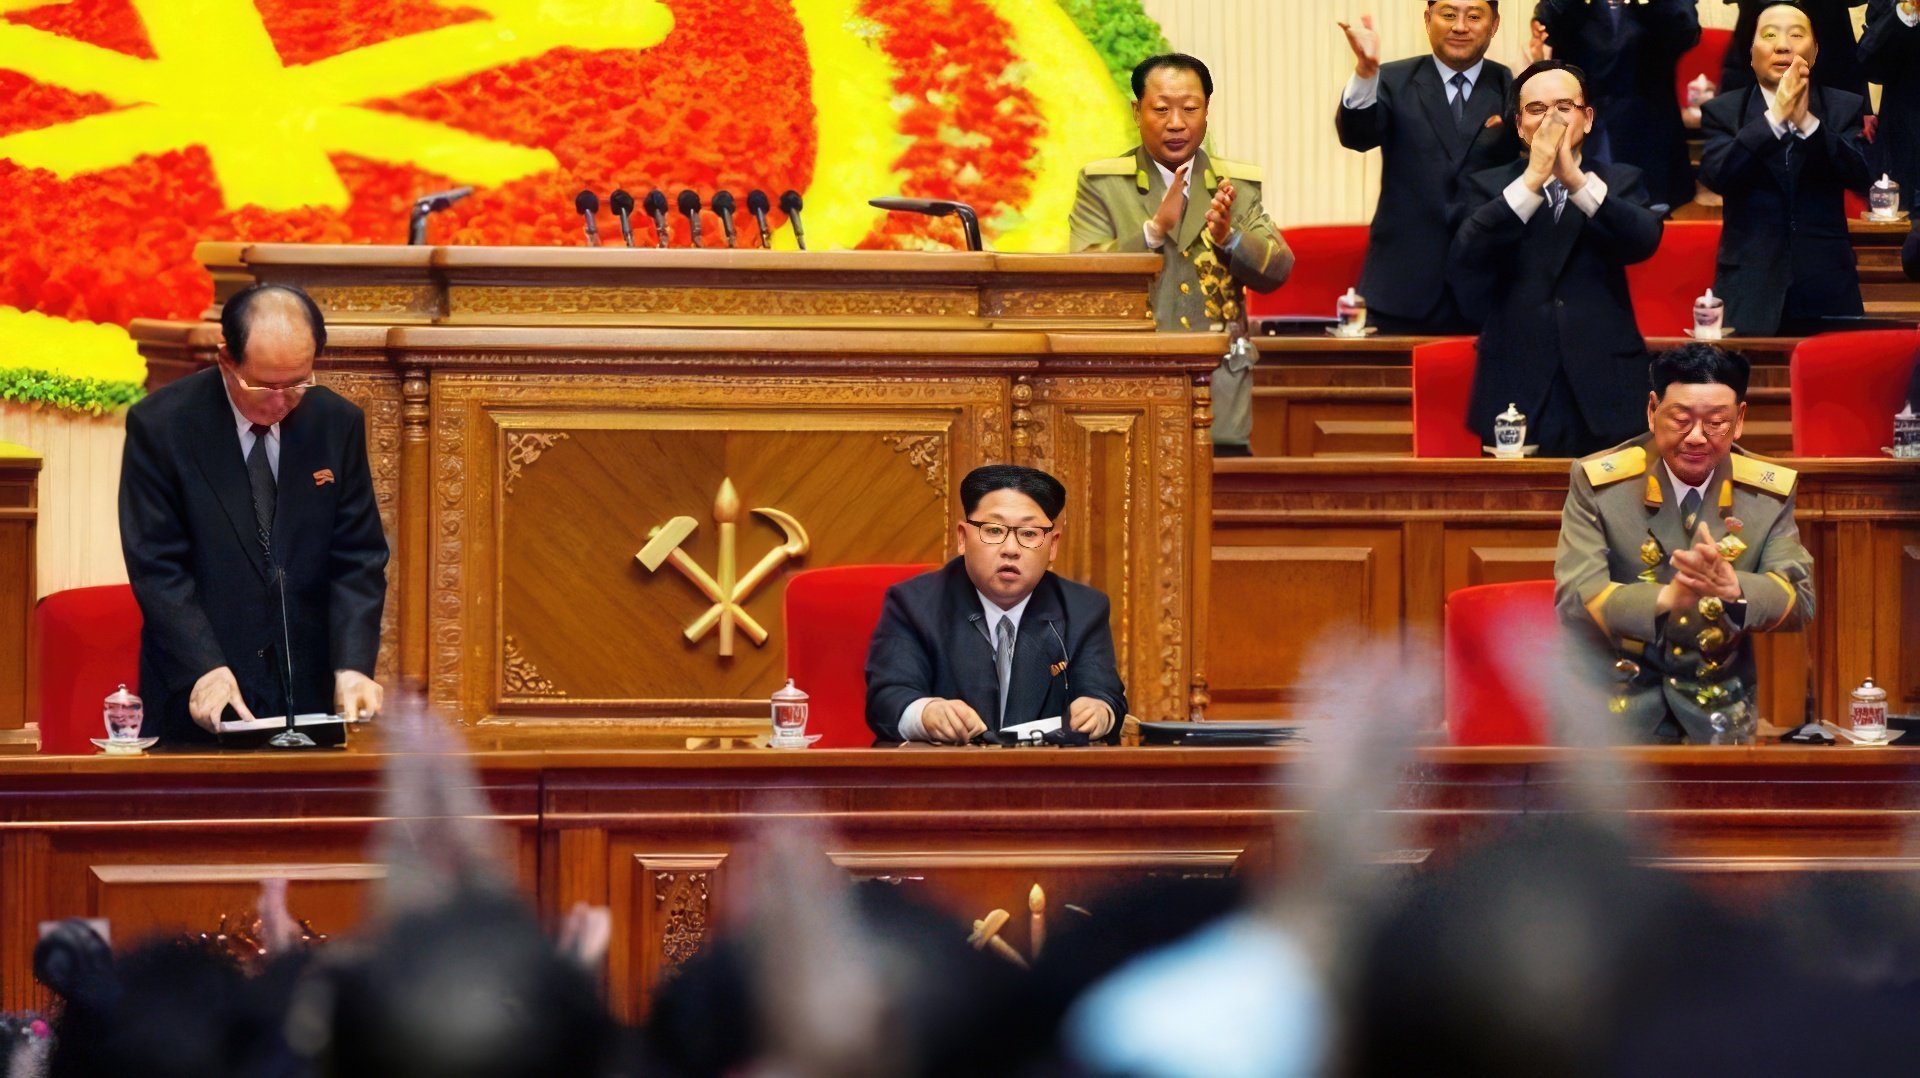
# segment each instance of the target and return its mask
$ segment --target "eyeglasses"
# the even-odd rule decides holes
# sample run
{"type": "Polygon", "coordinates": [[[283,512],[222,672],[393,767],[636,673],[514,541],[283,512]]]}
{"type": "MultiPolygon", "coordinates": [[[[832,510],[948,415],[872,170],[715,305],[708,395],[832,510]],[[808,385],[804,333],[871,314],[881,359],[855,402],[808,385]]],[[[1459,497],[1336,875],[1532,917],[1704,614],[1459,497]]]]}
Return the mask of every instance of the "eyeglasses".
{"type": "Polygon", "coordinates": [[[1725,417],[1701,418],[1680,414],[1669,414],[1663,417],[1666,426],[1672,434],[1683,437],[1691,433],[1696,426],[1700,427],[1708,438],[1717,440],[1728,436],[1734,425],[1734,419],[1725,417]]]}
{"type": "Polygon", "coordinates": [[[995,546],[1002,545],[1010,533],[1014,536],[1019,546],[1028,549],[1037,549],[1056,526],[1036,527],[1031,526],[1014,528],[999,523],[968,520],[964,521],[978,530],[984,543],[995,546]]]}
{"type": "Polygon", "coordinates": [[[1556,102],[1533,102],[1524,106],[1521,111],[1531,118],[1541,118],[1547,116],[1550,111],[1556,111],[1567,117],[1585,110],[1587,105],[1564,99],[1556,102]]]}
{"type": "Polygon", "coordinates": [[[318,385],[316,378],[311,372],[301,381],[286,385],[266,385],[249,382],[235,367],[230,366],[235,381],[242,390],[258,394],[280,392],[292,396],[297,396],[318,385]]]}

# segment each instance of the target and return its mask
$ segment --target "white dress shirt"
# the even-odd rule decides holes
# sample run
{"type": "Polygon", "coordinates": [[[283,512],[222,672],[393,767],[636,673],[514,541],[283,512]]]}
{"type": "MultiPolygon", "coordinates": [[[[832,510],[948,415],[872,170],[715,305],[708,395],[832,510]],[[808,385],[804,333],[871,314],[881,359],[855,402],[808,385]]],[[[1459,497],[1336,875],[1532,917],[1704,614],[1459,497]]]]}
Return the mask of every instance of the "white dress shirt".
{"type": "MultiPolygon", "coordinates": [[[[1548,202],[1546,194],[1533,192],[1526,185],[1523,177],[1514,179],[1503,192],[1506,202],[1523,223],[1529,223],[1533,215],[1548,202]]],[[[1594,217],[1607,197],[1608,189],[1604,181],[1592,172],[1584,171],[1585,183],[1579,191],[1568,193],[1568,204],[1578,209],[1589,218],[1594,217]]]]}
{"type": "MultiPolygon", "coordinates": [[[[1031,592],[1011,608],[1002,608],[976,588],[976,594],[984,613],[983,625],[989,641],[997,640],[999,621],[1011,620],[1016,647],[1022,617],[1031,599],[1031,592]]],[[[927,705],[937,697],[926,697],[915,700],[904,709],[899,722],[899,734],[902,741],[926,741],[931,739],[921,721],[922,712],[927,705]]]]}
{"type": "MultiPolygon", "coordinates": [[[[1698,493],[1701,498],[1701,511],[1705,511],[1707,504],[1706,487],[1711,481],[1711,475],[1699,485],[1688,485],[1681,482],[1668,464],[1663,460],[1662,465],[1665,469],[1674,493],[1676,507],[1684,502],[1686,493],[1690,491],[1698,493]]],[[[1690,533],[1687,538],[1690,544],[1694,538],[1690,533]]]]}
{"type": "MultiPolygon", "coordinates": [[[[1761,85],[1760,89],[1766,106],[1765,116],[1777,139],[1787,137],[1795,128],[1780,118],[1776,106],[1776,92],[1761,85]]],[[[1800,139],[1810,138],[1820,128],[1820,119],[1809,110],[1797,129],[1800,139]]]]}
{"type": "MultiPolygon", "coordinates": [[[[244,416],[233,400],[231,389],[223,375],[221,382],[230,404],[237,426],[243,463],[248,459],[254,446],[255,436],[252,430],[253,422],[244,416]]],[[[266,452],[270,468],[277,482],[281,440],[281,425],[276,422],[269,427],[266,452]]]]}
{"type": "MultiPolygon", "coordinates": [[[[1370,107],[1377,102],[1379,78],[1378,73],[1364,80],[1357,75],[1351,77],[1343,93],[1342,105],[1350,109],[1362,109],[1370,107]]],[[[1461,92],[1469,99],[1484,69],[1485,60],[1478,61],[1465,71],[1457,72],[1435,56],[1432,60],[1438,72],[1450,107],[1457,95],[1451,81],[1456,74],[1465,76],[1466,85],[1461,92]]]]}

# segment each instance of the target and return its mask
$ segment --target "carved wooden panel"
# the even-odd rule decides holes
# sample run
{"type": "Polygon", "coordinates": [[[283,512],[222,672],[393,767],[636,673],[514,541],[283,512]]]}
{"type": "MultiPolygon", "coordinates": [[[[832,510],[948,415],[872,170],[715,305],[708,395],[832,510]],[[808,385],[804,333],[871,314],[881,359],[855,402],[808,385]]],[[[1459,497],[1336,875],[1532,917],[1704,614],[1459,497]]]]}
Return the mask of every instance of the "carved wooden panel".
{"type": "Polygon", "coordinates": [[[401,381],[397,376],[339,371],[322,371],[319,379],[329,388],[362,409],[365,418],[368,458],[378,512],[391,555],[387,569],[387,593],[382,613],[380,644],[376,662],[376,678],[391,687],[399,671],[400,622],[403,593],[399,564],[402,415],[401,381]]]}
{"type": "Polygon", "coordinates": [[[720,870],[728,856],[726,852],[689,854],[643,853],[633,855],[627,886],[628,909],[615,909],[616,921],[626,927],[628,947],[621,963],[626,971],[610,970],[617,984],[637,989],[642,1008],[657,985],[698,952],[717,925],[715,902],[720,882],[720,870]]]}
{"type": "Polygon", "coordinates": [[[1445,534],[1445,564],[1444,591],[1449,593],[1462,587],[1552,578],[1558,533],[1554,528],[1535,527],[1500,529],[1448,529],[1445,534]]]}
{"type": "Polygon", "coordinates": [[[82,915],[109,920],[117,947],[127,947],[154,936],[217,931],[224,916],[235,926],[251,921],[263,880],[288,880],[288,907],[293,914],[328,936],[344,933],[360,921],[369,885],[385,878],[383,865],[347,861],[311,863],[94,863],[88,869],[88,900],[82,915]]]}
{"type": "Polygon", "coordinates": [[[1887,679],[1882,683],[1897,709],[1912,713],[1920,710],[1920,527],[1892,528],[1882,537],[1883,551],[1876,560],[1890,567],[1888,587],[1882,589],[1875,613],[1881,625],[1876,637],[1892,645],[1904,641],[1904,647],[1885,646],[1876,657],[1876,666],[1891,673],[1876,675],[1887,679]]]}

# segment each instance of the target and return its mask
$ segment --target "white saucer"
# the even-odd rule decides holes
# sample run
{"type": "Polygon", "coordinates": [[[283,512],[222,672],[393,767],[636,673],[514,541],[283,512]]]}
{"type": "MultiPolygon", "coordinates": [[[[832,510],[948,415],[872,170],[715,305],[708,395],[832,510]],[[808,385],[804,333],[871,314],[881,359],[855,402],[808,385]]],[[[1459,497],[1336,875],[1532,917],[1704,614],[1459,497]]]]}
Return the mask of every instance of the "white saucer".
{"type": "MultiPolygon", "coordinates": [[[[1523,457],[1530,457],[1536,455],[1539,449],[1539,445],[1523,445],[1521,455],[1523,457]]],[[[1493,446],[1483,445],[1483,452],[1492,459],[1517,459],[1509,457],[1503,457],[1495,453],[1493,446]]]]}
{"type": "Polygon", "coordinates": [[[158,737],[146,737],[127,742],[119,742],[98,738],[88,739],[108,756],[135,756],[144,755],[146,751],[158,742],[158,737]]]}
{"type": "Polygon", "coordinates": [[[804,735],[796,740],[787,740],[776,736],[769,738],[768,747],[776,749],[803,749],[809,747],[821,739],[823,735],[819,734],[804,735]]]}
{"type": "Polygon", "coordinates": [[[1377,335],[1379,331],[1377,326],[1366,326],[1362,335],[1356,336],[1337,332],[1335,327],[1330,326],[1325,328],[1325,335],[1339,339],[1360,339],[1364,337],[1377,335]]]}
{"type": "Polygon", "coordinates": [[[1897,212],[1893,218],[1880,218],[1872,216],[1870,211],[1860,213],[1859,220],[1872,224],[1894,224],[1907,222],[1910,217],[1909,211],[1902,210],[1897,212]]]}
{"type": "MultiPolygon", "coordinates": [[[[1706,343],[1717,343],[1715,339],[1697,338],[1693,327],[1689,327],[1684,330],[1686,336],[1692,338],[1706,341],[1706,343]]],[[[1737,331],[1730,327],[1723,327],[1721,331],[1721,336],[1717,340],[1723,340],[1736,335],[1737,331]]]]}

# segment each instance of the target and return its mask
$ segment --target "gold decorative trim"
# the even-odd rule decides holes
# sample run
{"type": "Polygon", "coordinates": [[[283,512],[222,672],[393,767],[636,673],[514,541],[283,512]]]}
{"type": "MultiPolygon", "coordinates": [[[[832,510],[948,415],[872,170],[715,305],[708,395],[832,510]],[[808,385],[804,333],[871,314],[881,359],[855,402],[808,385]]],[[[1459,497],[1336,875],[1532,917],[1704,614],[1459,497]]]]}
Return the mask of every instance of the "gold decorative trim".
{"type": "Polygon", "coordinates": [[[982,297],[980,315],[992,318],[1142,319],[1149,317],[1146,291],[1118,290],[1016,290],[987,290],[982,297]]]}
{"type": "Polygon", "coordinates": [[[1183,695],[1181,682],[1185,656],[1181,584],[1185,577],[1184,553],[1185,509],[1187,501],[1188,437],[1192,417],[1187,407],[1170,405],[1157,408],[1157,429],[1159,468],[1159,491],[1158,580],[1161,652],[1157,697],[1149,714],[1181,714],[1177,706],[1183,695]]]}
{"type": "Polygon", "coordinates": [[[503,656],[503,678],[506,695],[511,696],[565,697],[567,693],[541,674],[532,662],[526,658],[515,638],[509,634],[504,637],[503,656]]]}
{"type": "Polygon", "coordinates": [[[945,494],[946,476],[944,454],[944,437],[937,433],[887,433],[880,439],[897,453],[905,453],[911,466],[921,469],[925,480],[937,493],[945,494]]]}
{"type": "Polygon", "coordinates": [[[438,293],[433,285],[357,285],[353,286],[314,286],[307,289],[309,295],[325,314],[332,316],[363,314],[387,314],[398,312],[427,316],[438,314],[438,293]]]}
{"type": "Polygon", "coordinates": [[[933,317],[976,317],[979,313],[978,295],[970,290],[796,290],[654,287],[577,287],[551,288],[460,285],[449,288],[449,308],[459,315],[668,315],[724,318],[824,316],[933,317]]]}
{"type": "Polygon", "coordinates": [[[502,486],[505,494],[510,495],[514,492],[514,484],[520,478],[525,467],[529,467],[558,442],[569,437],[566,433],[522,433],[508,436],[506,468],[502,486]]]}
{"type": "MultiPolygon", "coordinates": [[[[401,473],[401,447],[406,408],[401,382],[390,375],[321,371],[318,380],[337,394],[360,408],[364,417],[368,459],[377,510],[390,552],[399,549],[399,506],[401,473]]],[[[399,620],[402,582],[390,559],[374,677],[390,685],[398,675],[399,620]]]]}
{"type": "Polygon", "coordinates": [[[653,898],[662,928],[660,944],[661,976],[669,976],[698,953],[707,935],[710,912],[712,873],[708,871],[654,871],[653,876],[653,898]]]}

